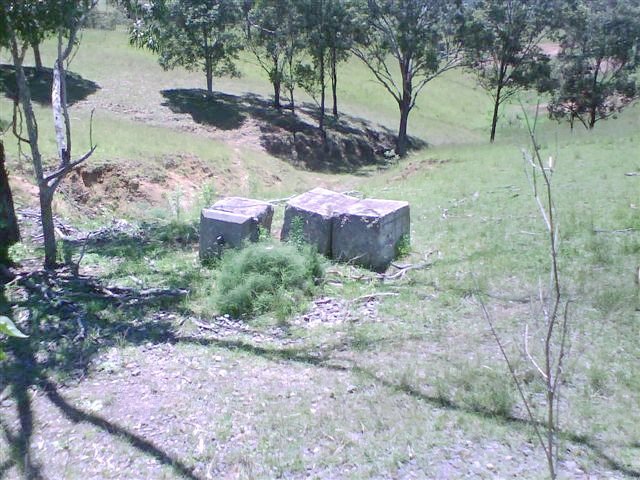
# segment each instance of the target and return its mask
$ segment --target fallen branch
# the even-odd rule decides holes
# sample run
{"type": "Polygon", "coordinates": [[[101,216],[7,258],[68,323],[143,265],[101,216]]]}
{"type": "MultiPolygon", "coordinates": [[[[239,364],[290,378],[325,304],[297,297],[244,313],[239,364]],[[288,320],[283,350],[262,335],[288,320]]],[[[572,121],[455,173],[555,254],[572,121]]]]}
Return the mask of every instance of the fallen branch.
{"type": "Polygon", "coordinates": [[[360,296],[353,299],[352,302],[353,303],[364,301],[365,302],[372,300],[378,297],[393,296],[397,296],[400,294],[393,292],[379,292],[375,293],[372,293],[360,296]]]}
{"type": "Polygon", "coordinates": [[[406,273],[413,270],[418,270],[428,268],[434,264],[431,262],[426,262],[426,261],[418,264],[412,265],[406,265],[399,269],[399,271],[392,274],[380,274],[381,280],[386,281],[391,280],[395,280],[403,278],[406,273]]]}
{"type": "Polygon", "coordinates": [[[594,229],[593,232],[596,233],[609,233],[613,234],[622,233],[627,233],[637,231],[639,231],[640,229],[636,228],[628,227],[630,228],[612,230],[598,229],[594,229]]]}
{"type": "Polygon", "coordinates": [[[211,330],[217,330],[217,327],[213,325],[207,323],[201,322],[198,320],[194,318],[192,318],[191,321],[197,326],[204,329],[211,330]]]}

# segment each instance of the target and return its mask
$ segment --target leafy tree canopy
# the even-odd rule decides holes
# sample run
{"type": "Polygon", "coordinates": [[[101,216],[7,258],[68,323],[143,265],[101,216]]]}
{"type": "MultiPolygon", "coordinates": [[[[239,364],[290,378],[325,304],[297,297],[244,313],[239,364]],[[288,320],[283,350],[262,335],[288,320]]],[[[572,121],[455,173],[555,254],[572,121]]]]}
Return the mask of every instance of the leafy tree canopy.
{"type": "Polygon", "coordinates": [[[419,94],[428,82],[450,69],[458,65],[462,48],[459,35],[462,22],[462,3],[458,1],[432,0],[369,0],[366,4],[362,2],[356,36],[357,41],[353,49],[354,54],[362,60],[376,78],[393,97],[398,104],[400,112],[400,123],[396,151],[401,156],[406,153],[408,140],[407,133],[408,115],[413,108],[419,94]]]}
{"type": "Polygon", "coordinates": [[[613,116],[638,97],[638,79],[636,74],[640,61],[640,3],[636,0],[570,0],[563,16],[565,20],[560,41],[561,50],[558,56],[557,88],[549,108],[551,117],[559,120],[568,119],[572,126],[576,119],[589,129],[593,128],[597,121],[613,116]]]}
{"type": "Polygon", "coordinates": [[[540,48],[540,43],[554,27],[556,17],[550,15],[559,5],[558,0],[541,0],[534,2],[526,0],[480,0],[475,2],[465,26],[465,53],[467,65],[476,73],[479,85],[493,96],[494,106],[490,140],[494,141],[500,106],[520,90],[533,87],[539,90],[549,89],[550,59],[540,48]]]}
{"type": "Polygon", "coordinates": [[[147,48],[158,54],[160,64],[165,70],[181,66],[191,70],[201,69],[205,73],[207,80],[207,90],[212,91],[212,77],[238,73],[234,63],[241,46],[240,36],[237,28],[242,17],[242,10],[238,2],[223,0],[153,0],[142,5],[137,2],[122,2],[136,19],[131,32],[131,42],[137,46],[147,48]]]}

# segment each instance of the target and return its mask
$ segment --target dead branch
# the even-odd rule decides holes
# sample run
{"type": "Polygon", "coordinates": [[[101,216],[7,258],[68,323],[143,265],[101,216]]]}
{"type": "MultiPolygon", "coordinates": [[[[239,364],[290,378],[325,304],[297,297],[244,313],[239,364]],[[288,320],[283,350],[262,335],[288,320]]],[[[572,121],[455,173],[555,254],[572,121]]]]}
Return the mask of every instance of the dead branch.
{"type": "Polygon", "coordinates": [[[434,263],[425,261],[414,265],[406,265],[401,268],[396,272],[392,274],[380,274],[381,278],[380,279],[384,281],[391,281],[401,279],[410,271],[423,269],[430,268],[434,263]]]}
{"type": "Polygon", "coordinates": [[[399,294],[400,293],[390,292],[376,292],[368,294],[357,297],[350,301],[353,303],[362,302],[367,302],[377,298],[380,297],[398,296],[399,294]]]}
{"type": "Polygon", "coordinates": [[[614,230],[596,229],[598,228],[593,229],[594,234],[595,233],[608,233],[612,234],[627,233],[638,231],[640,231],[640,229],[636,228],[628,227],[630,228],[618,229],[614,230]]]}

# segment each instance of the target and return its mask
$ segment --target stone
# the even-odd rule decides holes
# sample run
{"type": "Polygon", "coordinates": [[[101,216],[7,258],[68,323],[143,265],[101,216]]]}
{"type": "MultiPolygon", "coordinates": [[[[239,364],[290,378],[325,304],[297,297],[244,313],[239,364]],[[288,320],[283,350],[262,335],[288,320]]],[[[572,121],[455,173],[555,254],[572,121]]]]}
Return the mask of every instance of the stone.
{"type": "Polygon", "coordinates": [[[212,207],[203,209],[201,213],[200,226],[200,258],[204,260],[210,256],[219,254],[223,246],[235,248],[241,247],[245,241],[258,241],[261,227],[269,233],[273,216],[273,206],[267,202],[239,197],[227,197],[215,203],[212,207]]]}
{"type": "Polygon", "coordinates": [[[410,208],[407,202],[399,201],[372,199],[364,199],[352,205],[333,219],[332,252],[335,260],[352,262],[377,271],[384,271],[395,257],[399,243],[403,237],[410,235],[410,208]]]}
{"type": "Polygon", "coordinates": [[[292,230],[295,226],[295,218],[300,218],[303,240],[316,247],[318,252],[326,256],[331,256],[333,217],[359,201],[357,198],[320,188],[316,188],[297,196],[288,201],[285,210],[284,221],[281,233],[281,240],[286,241],[290,237],[292,230]]]}

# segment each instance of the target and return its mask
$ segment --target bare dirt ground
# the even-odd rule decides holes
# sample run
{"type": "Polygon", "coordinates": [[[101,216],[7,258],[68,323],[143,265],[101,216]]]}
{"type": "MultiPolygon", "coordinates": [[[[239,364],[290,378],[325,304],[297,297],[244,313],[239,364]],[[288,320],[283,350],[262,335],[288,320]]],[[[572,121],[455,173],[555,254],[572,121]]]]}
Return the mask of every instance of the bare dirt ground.
{"type": "MultiPolygon", "coordinates": [[[[422,334],[413,340],[393,338],[374,344],[354,344],[352,328],[394,321],[381,312],[377,298],[349,301],[334,296],[315,299],[307,312],[291,320],[288,326],[263,327],[225,316],[208,318],[187,317],[173,309],[157,309],[81,333],[70,309],[66,321],[52,328],[51,337],[63,340],[35,345],[13,343],[9,351],[18,368],[7,372],[0,385],[0,478],[89,479],[244,479],[261,478],[314,479],[371,478],[382,479],[545,478],[544,457],[522,420],[485,414],[440,397],[428,367],[469,340],[462,329],[456,337],[449,336],[446,346],[422,334]],[[403,382],[401,368],[413,365],[420,381],[403,382]]],[[[634,478],[634,472],[613,461],[593,440],[576,438],[562,440],[561,479],[634,478]]],[[[508,315],[526,306],[506,305],[501,314],[508,315]]]]}

